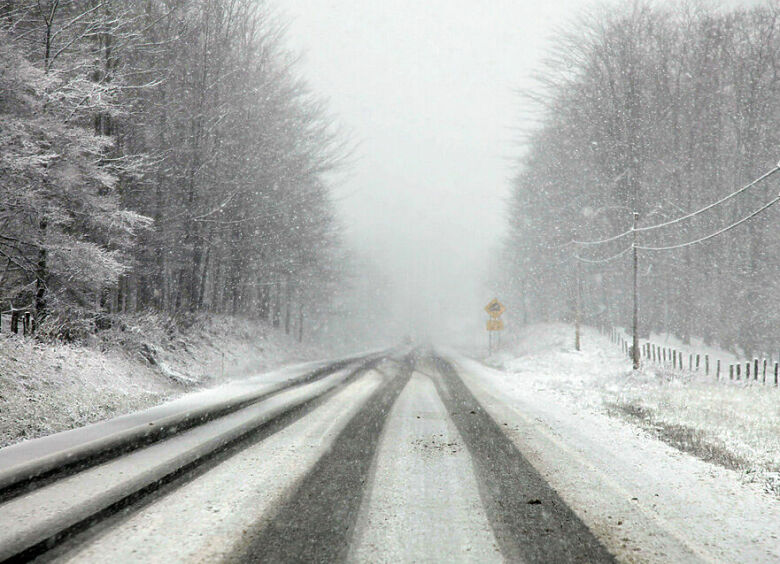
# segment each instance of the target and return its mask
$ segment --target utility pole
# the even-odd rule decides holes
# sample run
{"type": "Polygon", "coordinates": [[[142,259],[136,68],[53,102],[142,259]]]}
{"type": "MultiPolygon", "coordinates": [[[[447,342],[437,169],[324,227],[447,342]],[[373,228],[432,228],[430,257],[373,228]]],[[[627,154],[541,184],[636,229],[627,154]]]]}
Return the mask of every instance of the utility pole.
{"type": "Polygon", "coordinates": [[[298,332],[298,343],[302,342],[303,338],[304,312],[303,314],[304,308],[302,301],[299,305],[299,309],[298,332]]]}
{"type": "Polygon", "coordinates": [[[632,245],[633,263],[633,318],[632,329],[633,333],[632,346],[632,353],[633,369],[638,370],[640,366],[638,327],[638,260],[637,237],[637,231],[636,231],[639,213],[635,211],[633,215],[632,237],[633,237],[632,245]]]}
{"type": "MultiPolygon", "coordinates": [[[[581,319],[581,268],[580,261],[574,252],[571,256],[574,262],[575,276],[575,310],[574,314],[575,328],[575,351],[581,351],[581,331],[580,327],[581,319]]],[[[572,235],[576,236],[576,231],[574,231],[572,235]]]]}
{"type": "Polygon", "coordinates": [[[575,260],[576,264],[575,299],[575,351],[581,351],[580,340],[581,334],[580,330],[581,314],[581,269],[579,261],[575,260]]]}

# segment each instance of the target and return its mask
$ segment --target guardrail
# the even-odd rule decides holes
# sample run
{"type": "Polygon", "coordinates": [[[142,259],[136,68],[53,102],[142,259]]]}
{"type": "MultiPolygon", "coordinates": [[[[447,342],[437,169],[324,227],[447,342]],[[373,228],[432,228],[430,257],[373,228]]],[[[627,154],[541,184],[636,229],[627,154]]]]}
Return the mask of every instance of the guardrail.
{"type": "Polygon", "coordinates": [[[192,428],[225,416],[259,402],[290,388],[314,382],[351,365],[362,365],[371,362],[380,355],[374,353],[367,355],[351,356],[304,372],[301,376],[273,384],[257,392],[237,393],[231,397],[201,405],[184,403],[171,411],[162,406],[99,423],[0,449],[0,501],[9,499],[21,492],[30,490],[64,474],[83,469],[182,433],[192,428]]]}

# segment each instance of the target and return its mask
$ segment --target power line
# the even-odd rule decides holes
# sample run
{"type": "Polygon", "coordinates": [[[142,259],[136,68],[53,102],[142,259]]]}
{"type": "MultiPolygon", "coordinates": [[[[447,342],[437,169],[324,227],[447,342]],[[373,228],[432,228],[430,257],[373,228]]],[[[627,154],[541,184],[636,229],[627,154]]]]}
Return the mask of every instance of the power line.
{"type": "MultiPolygon", "coordinates": [[[[683,248],[707,241],[727,232],[748,221],[780,201],[780,194],[770,201],[749,215],[716,232],[689,242],[673,245],[655,247],[641,246],[637,244],[638,233],[657,229],[678,223],[705,212],[735,197],[780,170],[780,162],[774,168],[748,184],[715,202],[696,211],[666,222],[641,228],[637,227],[638,212],[634,211],[632,228],[626,232],[598,241],[572,241],[572,243],[583,245],[597,245],[617,240],[629,234],[634,235],[631,245],[616,255],[598,260],[585,259],[572,253],[573,257],[579,261],[594,264],[605,263],[618,258],[631,251],[633,255],[633,339],[631,350],[634,371],[640,368],[638,329],[638,250],[659,251],[671,250],[683,248]]],[[[579,315],[579,293],[577,297],[577,320],[579,315]]],[[[578,325],[574,342],[579,343],[578,325]]],[[[579,270],[578,268],[577,290],[579,292],[579,270]]]]}
{"type": "Polygon", "coordinates": [[[616,254],[606,258],[594,260],[595,259],[586,259],[575,254],[571,254],[575,259],[585,263],[593,264],[597,264],[609,262],[618,258],[626,254],[634,248],[630,246],[616,254]]]}
{"type": "Polygon", "coordinates": [[[715,202],[696,211],[669,221],[654,225],[642,227],[638,227],[636,231],[640,232],[653,230],[675,224],[685,220],[689,219],[707,211],[733,198],[747,190],[780,170],[780,162],[774,168],[736,191],[715,202]]]}
{"type": "Polygon", "coordinates": [[[746,217],[716,232],[701,238],[681,244],[659,247],[655,247],[637,246],[637,249],[642,250],[655,251],[672,250],[694,245],[706,241],[724,233],[734,228],[751,219],[760,213],[764,211],[779,201],[780,201],[780,194],[778,196],[763,206],[746,217]]]}
{"type": "Polygon", "coordinates": [[[570,246],[575,243],[574,242],[573,240],[570,240],[565,243],[557,245],[548,245],[547,248],[549,250],[559,250],[570,246]]]}
{"type": "Polygon", "coordinates": [[[580,245],[597,245],[606,243],[614,241],[632,233],[631,229],[619,234],[602,240],[588,241],[582,241],[572,240],[570,243],[580,245]]]}
{"type": "Polygon", "coordinates": [[[672,220],[658,224],[630,229],[621,233],[601,240],[583,241],[572,240],[570,243],[580,245],[598,245],[608,243],[622,238],[630,234],[634,231],[641,232],[649,231],[669,226],[690,219],[730,200],[771,176],[780,170],[780,162],[775,167],[770,170],[746,185],[717,201],[710,204],[698,210],[672,220]]]}

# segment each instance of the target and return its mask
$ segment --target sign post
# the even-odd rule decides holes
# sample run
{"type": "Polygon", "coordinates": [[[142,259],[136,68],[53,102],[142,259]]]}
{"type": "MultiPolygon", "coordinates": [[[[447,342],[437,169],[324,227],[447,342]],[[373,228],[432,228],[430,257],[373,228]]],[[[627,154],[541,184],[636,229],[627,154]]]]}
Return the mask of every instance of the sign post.
{"type": "Polygon", "coordinates": [[[493,334],[497,333],[497,338],[500,345],[500,331],[504,330],[504,324],[501,315],[506,311],[506,307],[495,298],[483,308],[490,315],[490,319],[487,320],[486,327],[489,339],[489,354],[492,354],[493,350],[493,334]]]}

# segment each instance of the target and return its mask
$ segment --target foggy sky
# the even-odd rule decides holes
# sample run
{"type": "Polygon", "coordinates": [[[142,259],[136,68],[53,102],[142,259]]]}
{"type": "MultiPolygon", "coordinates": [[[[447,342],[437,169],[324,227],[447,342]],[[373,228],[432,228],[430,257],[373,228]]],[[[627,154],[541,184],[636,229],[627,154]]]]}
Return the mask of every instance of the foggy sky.
{"type": "Polygon", "coordinates": [[[290,22],[288,40],[292,48],[304,54],[301,71],[315,90],[327,98],[332,112],[359,144],[350,172],[340,181],[335,194],[350,244],[380,260],[393,283],[388,296],[409,332],[439,336],[465,330],[475,339],[484,337],[482,306],[493,297],[484,290],[490,253],[497,251],[507,220],[505,207],[514,160],[519,153],[517,129],[526,119],[517,90],[531,85],[531,74],[538,69],[554,30],[576,18],[579,11],[603,2],[588,0],[277,0],[281,15],[290,22]]]}

